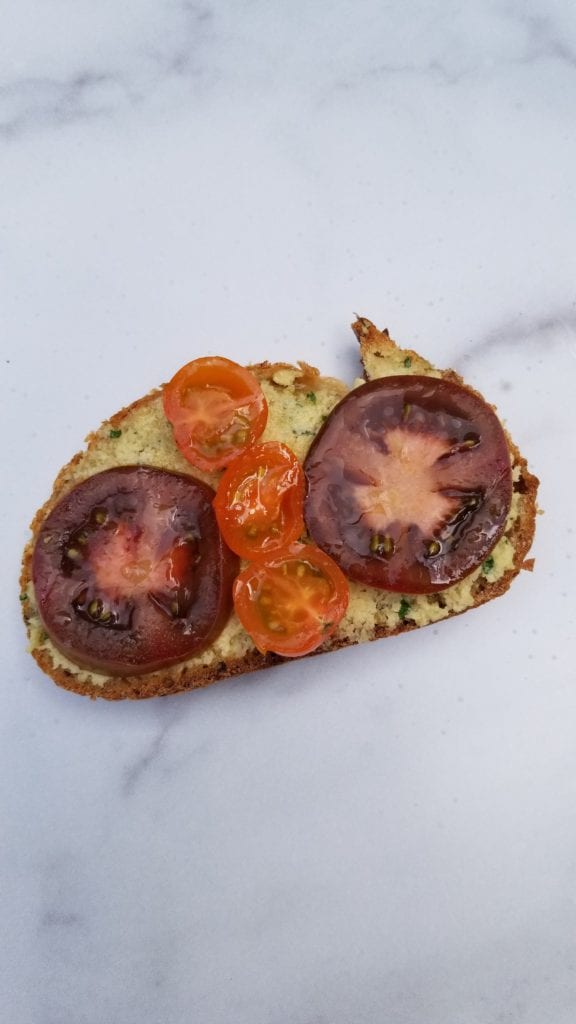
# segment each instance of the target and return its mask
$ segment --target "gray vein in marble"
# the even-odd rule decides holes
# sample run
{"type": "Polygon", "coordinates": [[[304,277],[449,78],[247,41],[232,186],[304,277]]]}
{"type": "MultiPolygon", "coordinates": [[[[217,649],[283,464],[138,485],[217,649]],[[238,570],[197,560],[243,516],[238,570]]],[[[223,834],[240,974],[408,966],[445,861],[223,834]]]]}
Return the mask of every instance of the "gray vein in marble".
{"type": "Polygon", "coordinates": [[[180,711],[171,711],[170,716],[138,757],[128,766],[123,770],[122,789],[124,796],[131,796],[137,788],[143,776],[148,772],[151,767],[155,767],[163,755],[167,738],[172,728],[182,717],[180,711]]]}
{"type": "MultiPolygon", "coordinates": [[[[247,67],[262,42],[270,64],[266,64],[267,87],[274,88],[278,78],[277,65],[284,64],[282,43],[276,55],[269,49],[276,44],[266,36],[252,35],[238,12],[230,25],[230,12],[222,12],[221,24],[217,24],[218,9],[200,0],[181,0],[169,8],[170,14],[159,23],[159,29],[152,41],[143,37],[150,34],[150,26],[144,23],[140,37],[137,28],[120,64],[99,66],[99,60],[84,69],[63,77],[21,77],[0,85],[0,139],[11,140],[38,128],[63,126],[82,120],[109,117],[149,100],[160,88],[177,79],[213,86],[219,78],[231,74],[238,85],[238,54],[243,55],[247,67]]],[[[451,86],[516,65],[531,66],[543,60],[559,62],[571,70],[576,69],[576,41],[567,40],[558,22],[548,14],[532,14],[512,5],[494,10],[492,22],[494,46],[467,35],[459,18],[449,19],[435,15],[429,22],[431,37],[424,54],[417,36],[414,49],[410,43],[409,21],[400,46],[392,46],[393,60],[379,60],[375,55],[359,65],[352,50],[348,64],[344,65],[319,49],[313,38],[297,38],[296,57],[307,63],[313,59],[320,97],[393,78],[421,78],[438,87],[451,86]],[[505,22],[515,30],[504,54],[499,51],[497,42],[505,22]],[[342,66],[355,69],[342,75],[342,66]],[[447,50],[446,39],[452,37],[452,45],[447,50]]],[[[382,17],[381,29],[384,49],[386,22],[382,17]]]]}
{"type": "Polygon", "coordinates": [[[55,909],[48,909],[42,916],[40,923],[42,928],[71,928],[83,926],[83,920],[80,914],[63,912],[55,909]]]}
{"type": "Polygon", "coordinates": [[[119,76],[95,72],[86,72],[66,79],[28,78],[0,87],[0,137],[12,139],[35,127],[46,125],[63,125],[87,118],[91,119],[114,112],[121,97],[133,100],[125,83],[119,76]]]}
{"type": "Polygon", "coordinates": [[[450,86],[458,83],[472,73],[472,68],[457,71],[449,69],[445,64],[436,59],[424,64],[412,63],[381,63],[364,69],[355,76],[347,78],[341,78],[334,83],[334,88],[340,90],[351,90],[374,80],[387,78],[391,76],[398,77],[428,77],[438,84],[450,86]]]}
{"type": "Polygon", "coordinates": [[[576,49],[569,46],[550,17],[531,14],[521,10],[510,9],[505,13],[510,19],[526,30],[526,52],[524,56],[516,59],[515,63],[530,64],[542,59],[558,60],[572,69],[576,69],[576,49]]]}
{"type": "Polygon", "coordinates": [[[63,126],[83,120],[113,116],[121,109],[133,107],[148,99],[170,78],[200,78],[207,69],[200,59],[200,53],[211,35],[214,13],[205,4],[184,0],[177,7],[182,23],[172,26],[172,39],[160,40],[156,46],[144,46],[127,55],[126,64],[121,70],[90,69],[59,78],[27,76],[0,84],[0,139],[12,140],[37,128],[63,126]]]}
{"type": "Polygon", "coordinates": [[[544,60],[558,61],[572,69],[576,69],[576,47],[571,47],[550,17],[530,14],[511,8],[500,15],[514,24],[525,36],[517,41],[516,51],[495,60],[489,50],[478,49],[467,57],[464,49],[454,46],[448,60],[435,58],[426,62],[385,62],[366,67],[349,77],[334,81],[334,88],[346,90],[360,86],[366,82],[390,76],[427,77],[439,85],[451,86],[478,77],[484,72],[492,74],[497,67],[530,66],[544,60]]]}
{"type": "Polygon", "coordinates": [[[206,5],[190,0],[182,0],[180,6],[185,22],[185,33],[184,43],[174,52],[170,55],[167,64],[168,70],[178,75],[187,74],[191,72],[197,73],[197,66],[194,60],[197,50],[199,41],[197,37],[201,33],[207,34],[214,20],[214,12],[206,5]]]}
{"type": "Polygon", "coordinates": [[[539,344],[546,340],[547,349],[565,344],[570,355],[576,359],[576,302],[568,307],[563,307],[550,313],[535,317],[526,321],[520,316],[495,328],[483,336],[470,342],[465,353],[452,359],[453,368],[468,367],[470,363],[493,349],[514,348],[529,344],[539,344]]]}
{"type": "Polygon", "coordinates": [[[77,860],[68,850],[59,849],[48,858],[43,866],[42,904],[39,908],[38,931],[49,948],[54,951],[53,941],[57,941],[65,944],[74,941],[75,932],[88,930],[85,917],[78,910],[78,874],[82,869],[77,860]]]}

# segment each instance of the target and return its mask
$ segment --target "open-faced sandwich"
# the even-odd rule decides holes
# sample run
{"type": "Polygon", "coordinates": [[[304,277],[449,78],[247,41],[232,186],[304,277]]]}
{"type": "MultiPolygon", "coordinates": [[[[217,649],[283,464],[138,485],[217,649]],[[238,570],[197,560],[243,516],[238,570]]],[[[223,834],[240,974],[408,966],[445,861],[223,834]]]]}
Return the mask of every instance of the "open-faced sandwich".
{"type": "Polygon", "coordinates": [[[363,317],[353,324],[366,377],[351,388],[309,366],[263,363],[245,368],[215,355],[191,361],[171,381],[107,420],[58,476],[51,497],[35,517],[23,562],[20,596],[33,657],[53,681],[77,693],[110,699],[143,698],[186,690],[297,657],[397,634],[458,614],[502,594],[522,568],[533,568],[527,557],[535,527],[537,481],[490,406],[453,371],[439,371],[413,351],[401,349],[363,317]]]}

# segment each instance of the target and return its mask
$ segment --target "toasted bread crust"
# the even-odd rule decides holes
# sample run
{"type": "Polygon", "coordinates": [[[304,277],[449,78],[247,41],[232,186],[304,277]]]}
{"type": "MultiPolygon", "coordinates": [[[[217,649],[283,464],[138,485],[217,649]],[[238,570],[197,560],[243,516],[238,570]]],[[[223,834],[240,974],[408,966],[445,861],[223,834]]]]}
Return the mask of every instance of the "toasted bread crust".
{"type": "MultiPolygon", "coordinates": [[[[211,665],[195,666],[191,672],[185,664],[149,674],[107,678],[104,685],[96,685],[70,669],[54,662],[49,648],[32,646],[31,653],[42,670],[64,689],[93,698],[100,697],[110,700],[142,699],[200,688],[220,680],[270,667],[288,660],[272,653],[263,655],[253,648],[241,657],[218,661],[211,665]]],[[[536,520],[538,479],[529,471],[526,460],[507,434],[513,464],[517,478],[513,488],[522,495],[518,517],[509,531],[514,549],[513,565],[497,581],[488,583],[482,575],[474,582],[474,608],[504,594],[521,569],[532,571],[534,560],[526,557],[532,543],[536,520]]],[[[365,318],[359,318],[352,326],[358,339],[366,378],[378,377],[378,360],[394,358],[398,364],[398,372],[425,373],[463,383],[462,378],[452,370],[438,371],[412,350],[399,349],[385,330],[381,332],[365,318]]],[[[86,450],[76,454],[57,476],[51,496],[37,513],[31,524],[32,536],[25,549],[20,580],[21,593],[26,594],[31,584],[32,554],[39,529],[46,516],[71,486],[70,478],[92,448],[100,443],[99,431],[88,435],[86,450]]],[[[421,627],[407,617],[392,627],[375,623],[371,635],[361,639],[337,635],[312,653],[319,654],[361,642],[408,632],[421,627]]],[[[301,388],[330,386],[343,394],[348,390],[341,382],[322,377],[315,368],[300,362],[299,373],[294,376],[294,384],[301,388]]],[[[158,398],[161,389],[154,390],[113,415],[106,423],[107,427],[120,431],[135,412],[144,409],[158,398]]],[[[250,367],[261,379],[271,380],[282,371],[295,371],[290,364],[264,362],[250,367]]],[[[28,628],[33,611],[28,601],[23,601],[23,615],[28,628]]],[[[450,611],[446,618],[470,609],[450,611]]]]}

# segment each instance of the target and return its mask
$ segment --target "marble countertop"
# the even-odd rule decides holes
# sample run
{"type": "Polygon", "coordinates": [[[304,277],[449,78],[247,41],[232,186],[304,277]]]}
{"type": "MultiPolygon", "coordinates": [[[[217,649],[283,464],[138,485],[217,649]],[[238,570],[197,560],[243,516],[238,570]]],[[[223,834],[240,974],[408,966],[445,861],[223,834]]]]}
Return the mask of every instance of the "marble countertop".
{"type": "Polygon", "coordinates": [[[573,503],[575,491],[576,277],[576,14],[561,0],[303,2],[112,0],[36,1],[4,11],[0,67],[0,318],[4,460],[1,545],[6,615],[3,620],[0,1003],[9,1024],[507,1024],[572,1024],[576,1016],[576,680],[573,503]],[[29,522],[60,468],[101,420],[172,374],[184,361],[211,350],[245,361],[304,358],[350,381],[358,371],[355,342],[348,326],[358,311],[439,364],[453,366],[493,401],[542,482],[534,574],[523,573],[504,599],[422,632],[245,677],[177,698],[111,706],[63,692],[46,679],[26,652],[15,582],[29,522]]]}

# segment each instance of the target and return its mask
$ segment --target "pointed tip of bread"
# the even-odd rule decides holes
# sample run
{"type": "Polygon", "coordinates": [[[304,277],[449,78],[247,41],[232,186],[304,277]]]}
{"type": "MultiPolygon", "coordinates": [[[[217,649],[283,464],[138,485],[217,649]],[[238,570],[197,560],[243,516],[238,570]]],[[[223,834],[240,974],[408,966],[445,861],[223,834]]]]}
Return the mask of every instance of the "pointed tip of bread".
{"type": "Polygon", "coordinates": [[[439,377],[443,376],[443,372],[435,368],[432,363],[422,358],[416,351],[406,348],[402,348],[391,338],[388,329],[379,330],[371,321],[364,317],[358,317],[351,325],[360,346],[360,355],[366,378],[370,380],[385,376],[422,374],[439,377]]]}

